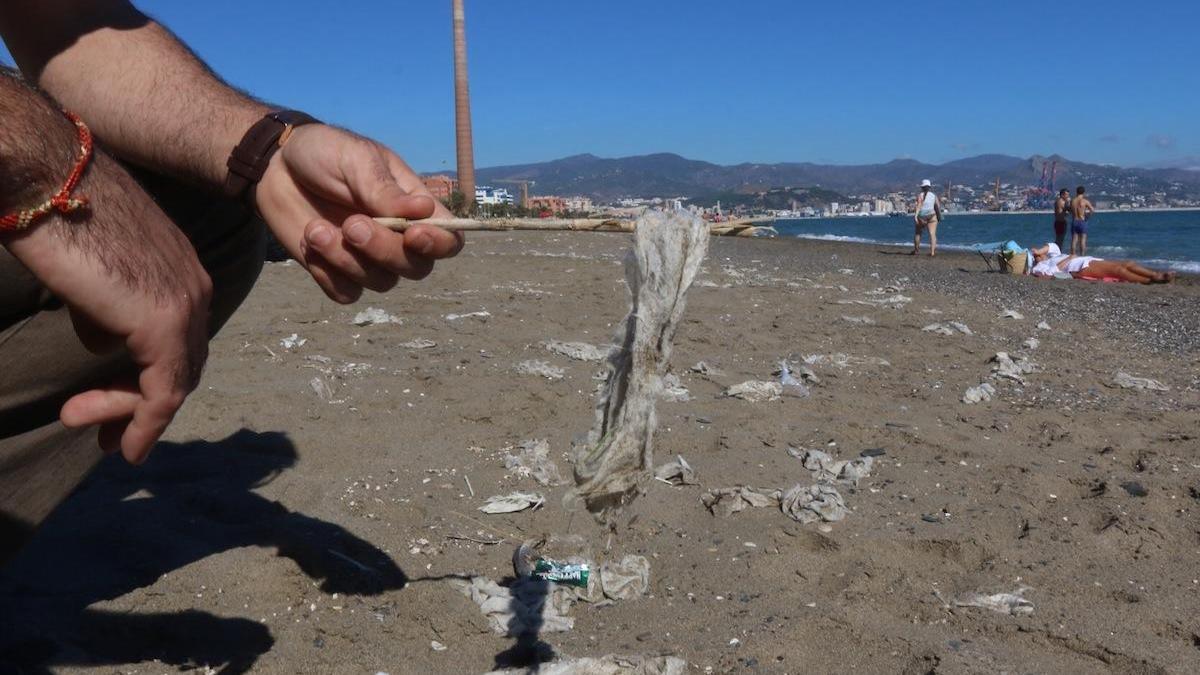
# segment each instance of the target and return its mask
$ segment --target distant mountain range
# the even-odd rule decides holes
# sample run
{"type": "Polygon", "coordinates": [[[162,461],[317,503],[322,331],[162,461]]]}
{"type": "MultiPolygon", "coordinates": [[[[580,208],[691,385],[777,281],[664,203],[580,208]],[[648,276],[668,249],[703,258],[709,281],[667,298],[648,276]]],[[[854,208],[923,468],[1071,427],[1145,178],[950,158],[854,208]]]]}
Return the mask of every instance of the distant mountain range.
{"type": "Polygon", "coordinates": [[[1016,186],[1038,185],[1044,162],[1059,162],[1055,187],[1073,188],[1080,183],[1087,186],[1091,194],[1127,195],[1163,192],[1174,198],[1200,198],[1200,172],[1177,168],[1126,168],[1077,162],[1059,156],[1022,158],[995,154],[982,155],[935,165],[902,158],[882,164],[858,165],[832,165],[808,163],[744,164],[724,166],[665,153],[615,158],[604,158],[583,154],[540,163],[477,169],[477,183],[485,185],[507,180],[532,180],[531,194],[583,195],[604,200],[626,197],[668,197],[709,198],[724,193],[746,194],[784,187],[812,187],[851,195],[913,190],[926,178],[943,187],[947,182],[979,188],[991,185],[996,180],[1016,186]]]}
{"type": "Polygon", "coordinates": [[[1177,158],[1142,164],[1141,168],[1153,169],[1176,168],[1191,171],[1200,171],[1200,156],[1186,156],[1177,158]]]}

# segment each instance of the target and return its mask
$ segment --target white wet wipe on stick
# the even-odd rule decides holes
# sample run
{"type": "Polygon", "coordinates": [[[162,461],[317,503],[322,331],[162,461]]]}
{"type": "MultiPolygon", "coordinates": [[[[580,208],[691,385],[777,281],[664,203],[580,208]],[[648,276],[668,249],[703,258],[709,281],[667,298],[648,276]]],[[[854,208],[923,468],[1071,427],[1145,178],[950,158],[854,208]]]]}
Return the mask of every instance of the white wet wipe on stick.
{"type": "Polygon", "coordinates": [[[626,278],[632,297],[631,307],[608,360],[608,377],[598,393],[596,423],[584,444],[577,444],[572,453],[576,486],[567,496],[568,501],[582,499],[588,510],[608,523],[622,507],[634,498],[652,472],[652,437],[656,426],[655,403],[662,390],[662,380],[668,365],[673,337],[686,305],[686,294],[698,271],[708,248],[708,226],[692,213],[650,211],[638,218],[634,236],[634,249],[626,259],[626,278]]]}

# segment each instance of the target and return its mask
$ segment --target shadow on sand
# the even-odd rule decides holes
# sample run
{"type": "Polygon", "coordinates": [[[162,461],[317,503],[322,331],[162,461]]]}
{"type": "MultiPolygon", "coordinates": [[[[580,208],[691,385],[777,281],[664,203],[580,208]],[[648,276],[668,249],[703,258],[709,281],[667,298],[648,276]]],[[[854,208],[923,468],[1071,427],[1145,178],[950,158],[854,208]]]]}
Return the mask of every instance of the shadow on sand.
{"type": "Polygon", "coordinates": [[[294,512],[253,492],[296,463],[298,453],[290,440],[281,433],[257,433],[244,429],[219,442],[162,443],[143,467],[131,467],[118,458],[108,458],[44,525],[29,546],[0,571],[0,673],[43,673],[62,665],[119,665],[156,659],[176,667],[223,666],[221,673],[245,673],[275,642],[267,627],[251,619],[222,617],[196,610],[152,614],[104,611],[90,607],[155,583],[161,576],[209,556],[240,547],[267,547],[292,560],[326,592],[372,595],[406,586],[407,577],[383,551],[338,526],[294,512]]]}
{"type": "Polygon", "coordinates": [[[513,594],[508,610],[514,615],[508,627],[510,634],[515,635],[515,643],[508,649],[496,654],[494,665],[495,669],[527,668],[536,673],[538,665],[552,661],[556,656],[553,647],[540,638],[543,622],[541,617],[545,603],[549,601],[553,585],[546,580],[533,578],[506,578],[501,584],[509,587],[513,594]]]}

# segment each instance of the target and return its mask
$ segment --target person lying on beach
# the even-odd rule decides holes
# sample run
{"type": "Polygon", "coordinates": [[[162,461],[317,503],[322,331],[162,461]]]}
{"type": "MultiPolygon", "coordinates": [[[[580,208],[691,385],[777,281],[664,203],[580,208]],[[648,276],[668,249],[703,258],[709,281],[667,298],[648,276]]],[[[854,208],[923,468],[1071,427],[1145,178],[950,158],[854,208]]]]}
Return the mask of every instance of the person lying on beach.
{"type": "Polygon", "coordinates": [[[1174,282],[1177,273],[1170,271],[1155,271],[1129,260],[1105,260],[1101,258],[1063,254],[1056,243],[1048,243],[1042,247],[1031,250],[1035,263],[1031,270],[1031,275],[1043,278],[1052,278],[1064,273],[1080,279],[1099,280],[1111,279],[1144,284],[1174,282]]]}
{"type": "Polygon", "coordinates": [[[0,35],[21,72],[0,71],[0,332],[0,563],[16,548],[102,457],[101,448],[137,464],[145,459],[200,378],[211,338],[247,295],[262,268],[267,228],[330,298],[341,303],[354,302],[366,288],[385,292],[401,279],[428,276],[436,260],[453,256],[464,246],[461,236],[426,225],[396,233],[373,222],[371,215],[409,218],[450,217],[401,158],[377,142],[249,97],[225,84],[168,30],[124,0],[0,2],[0,35]]]}

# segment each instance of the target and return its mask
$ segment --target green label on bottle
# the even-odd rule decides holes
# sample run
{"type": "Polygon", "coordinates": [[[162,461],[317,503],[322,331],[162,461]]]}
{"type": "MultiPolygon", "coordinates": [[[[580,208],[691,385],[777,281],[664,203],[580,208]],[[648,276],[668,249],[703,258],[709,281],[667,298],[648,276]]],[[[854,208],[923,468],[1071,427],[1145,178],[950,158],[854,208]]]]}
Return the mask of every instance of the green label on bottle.
{"type": "Polygon", "coordinates": [[[536,561],[532,577],[566,585],[584,588],[588,587],[589,573],[589,566],[585,564],[573,564],[563,563],[543,558],[536,561]]]}

